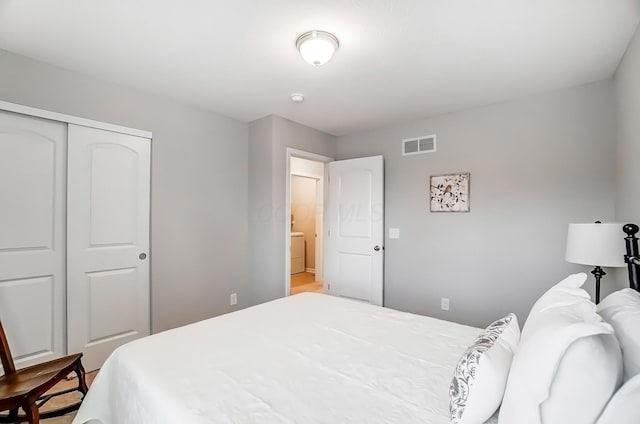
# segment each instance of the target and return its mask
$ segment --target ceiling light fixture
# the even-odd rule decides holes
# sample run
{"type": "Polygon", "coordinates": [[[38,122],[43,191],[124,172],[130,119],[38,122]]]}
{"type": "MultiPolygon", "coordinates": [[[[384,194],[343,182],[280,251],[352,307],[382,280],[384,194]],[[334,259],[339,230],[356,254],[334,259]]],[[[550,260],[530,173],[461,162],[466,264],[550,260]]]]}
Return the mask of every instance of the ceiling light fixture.
{"type": "Polygon", "coordinates": [[[314,66],[320,66],[328,62],[332,57],[335,51],[339,46],[339,42],[336,36],[328,32],[319,30],[313,30],[304,33],[297,38],[296,42],[296,46],[305,61],[314,66]]]}

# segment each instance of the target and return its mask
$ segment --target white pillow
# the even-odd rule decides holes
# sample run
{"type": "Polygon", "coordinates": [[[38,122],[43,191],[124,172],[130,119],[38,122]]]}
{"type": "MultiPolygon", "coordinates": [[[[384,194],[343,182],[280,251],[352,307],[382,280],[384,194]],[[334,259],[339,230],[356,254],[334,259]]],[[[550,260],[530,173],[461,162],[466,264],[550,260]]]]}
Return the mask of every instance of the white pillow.
{"type": "Polygon", "coordinates": [[[576,422],[595,422],[619,384],[622,369],[620,352],[614,337],[599,337],[613,334],[613,328],[602,320],[588,294],[578,286],[587,276],[576,274],[553,287],[536,302],[523,329],[521,339],[513,360],[499,417],[500,424],[541,424],[544,417],[544,424],[576,422]],[[557,408],[564,396],[566,408],[557,408]],[[573,383],[575,377],[584,382],[579,386],[573,383]],[[565,353],[571,353],[564,362],[565,353]]]}
{"type": "Polygon", "coordinates": [[[478,336],[473,344],[465,351],[457,365],[450,387],[450,421],[454,424],[481,424],[488,420],[496,411],[500,405],[504,394],[508,375],[514,352],[519,342],[520,334],[517,318],[514,314],[510,314],[505,317],[492,323],[478,336]]]}
{"type": "Polygon", "coordinates": [[[590,299],[589,294],[581,288],[587,279],[586,273],[576,273],[569,276],[552,287],[539,298],[530,310],[528,320],[536,317],[541,312],[551,307],[566,306],[590,299]]]}
{"type": "Polygon", "coordinates": [[[625,383],[615,394],[612,398],[601,416],[596,424],[636,424],[640,423],[640,373],[625,383]]]}
{"type": "Polygon", "coordinates": [[[640,373],[640,293],[631,288],[627,288],[613,293],[606,297],[598,306],[598,311],[605,320],[613,326],[616,335],[621,347],[624,366],[624,380],[627,381],[636,375],[640,373]]]}
{"type": "Polygon", "coordinates": [[[618,342],[614,334],[602,334],[594,336],[581,338],[571,344],[562,358],[550,389],[550,396],[540,405],[542,422],[546,424],[593,423],[605,408],[611,397],[621,385],[623,371],[622,359],[618,342]]]}

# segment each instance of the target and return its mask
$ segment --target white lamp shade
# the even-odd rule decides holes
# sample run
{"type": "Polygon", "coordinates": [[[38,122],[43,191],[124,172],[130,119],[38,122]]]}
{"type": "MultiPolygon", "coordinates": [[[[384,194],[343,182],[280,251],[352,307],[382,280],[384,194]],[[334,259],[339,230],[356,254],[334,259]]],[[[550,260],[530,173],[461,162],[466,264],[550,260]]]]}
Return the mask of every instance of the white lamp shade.
{"type": "Polygon", "coordinates": [[[328,62],[332,57],[339,44],[338,40],[334,35],[324,31],[314,30],[301,35],[296,42],[297,47],[301,55],[305,61],[314,66],[320,66],[328,62]]]}
{"type": "Polygon", "coordinates": [[[575,224],[569,224],[565,260],[572,263],[587,265],[606,267],[625,267],[624,257],[625,253],[624,234],[622,230],[623,224],[617,223],[583,223],[575,224]]]}

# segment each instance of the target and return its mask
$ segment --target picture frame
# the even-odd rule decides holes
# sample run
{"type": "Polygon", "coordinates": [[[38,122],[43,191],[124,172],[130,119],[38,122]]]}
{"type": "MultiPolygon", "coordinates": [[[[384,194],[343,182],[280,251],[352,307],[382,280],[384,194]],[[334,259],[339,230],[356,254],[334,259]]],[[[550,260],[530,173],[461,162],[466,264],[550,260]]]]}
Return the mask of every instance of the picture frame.
{"type": "Polygon", "coordinates": [[[430,189],[429,194],[430,212],[470,212],[470,172],[460,173],[434,175],[430,176],[430,189]]]}

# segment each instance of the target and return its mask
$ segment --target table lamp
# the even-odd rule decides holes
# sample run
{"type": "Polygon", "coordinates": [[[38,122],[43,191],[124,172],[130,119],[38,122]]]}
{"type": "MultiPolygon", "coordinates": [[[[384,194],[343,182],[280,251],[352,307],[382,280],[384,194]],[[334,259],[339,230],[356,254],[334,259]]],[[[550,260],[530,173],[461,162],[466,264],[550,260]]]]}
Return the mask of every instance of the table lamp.
{"type": "Polygon", "coordinates": [[[600,280],[606,274],[602,267],[625,267],[625,255],[624,234],[622,230],[622,224],[616,223],[597,223],[569,223],[565,260],[569,262],[578,264],[594,266],[595,267],[591,272],[596,278],[596,303],[600,302],[600,280]]]}

